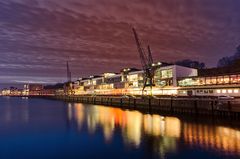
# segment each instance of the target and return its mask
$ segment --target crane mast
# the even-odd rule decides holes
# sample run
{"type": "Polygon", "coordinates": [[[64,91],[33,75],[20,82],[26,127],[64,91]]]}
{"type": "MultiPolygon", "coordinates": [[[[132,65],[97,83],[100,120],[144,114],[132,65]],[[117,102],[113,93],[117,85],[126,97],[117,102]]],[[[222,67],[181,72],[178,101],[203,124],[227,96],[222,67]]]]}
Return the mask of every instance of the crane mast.
{"type": "Polygon", "coordinates": [[[71,82],[71,73],[68,61],[67,62],[66,66],[67,64],[67,82],[71,82]]]}

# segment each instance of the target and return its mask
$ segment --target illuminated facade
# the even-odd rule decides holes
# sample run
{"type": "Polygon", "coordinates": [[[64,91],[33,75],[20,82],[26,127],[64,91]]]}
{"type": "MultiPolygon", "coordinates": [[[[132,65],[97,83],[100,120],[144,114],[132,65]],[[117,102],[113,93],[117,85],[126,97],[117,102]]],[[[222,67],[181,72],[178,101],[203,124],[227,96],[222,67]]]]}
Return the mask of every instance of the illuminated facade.
{"type": "MultiPolygon", "coordinates": [[[[73,84],[72,88],[75,95],[94,94],[99,95],[97,94],[110,95],[142,95],[142,89],[144,82],[144,71],[131,68],[125,68],[119,73],[105,73],[100,76],[91,76],[88,78],[82,78],[73,84]]],[[[151,91],[150,88],[146,88],[145,94],[164,95],[172,95],[177,94],[177,90],[178,88],[177,83],[177,79],[183,77],[190,77],[197,76],[197,70],[192,68],[184,67],[176,65],[167,65],[162,67],[161,68],[159,64],[155,69],[154,81],[155,85],[151,91]]]]}
{"type": "Polygon", "coordinates": [[[21,96],[22,94],[22,90],[19,89],[14,87],[9,88],[11,89],[3,89],[0,94],[0,95],[5,96],[21,96]]]}
{"type": "MultiPolygon", "coordinates": [[[[43,85],[39,84],[26,84],[20,94],[25,96],[32,95],[143,95],[154,95],[161,96],[159,95],[178,96],[227,96],[240,97],[240,74],[235,74],[212,76],[199,76],[197,69],[190,68],[176,65],[171,65],[167,64],[165,65],[156,65],[154,68],[154,75],[153,79],[155,84],[152,88],[148,87],[145,88],[144,92],[142,92],[143,87],[144,83],[144,71],[133,68],[128,68],[122,69],[120,73],[104,73],[101,75],[95,76],[91,76],[87,78],[80,78],[74,82],[69,82],[65,84],[63,88],[57,88],[46,89],[43,85]]],[[[6,89],[1,92],[2,96],[3,95],[19,94],[19,92],[13,91],[6,89]]]]}
{"type": "Polygon", "coordinates": [[[23,88],[22,94],[26,96],[31,95],[41,95],[41,93],[44,88],[45,87],[41,84],[25,84],[24,86],[24,90],[23,88]]]}
{"type": "Polygon", "coordinates": [[[202,77],[198,76],[194,77],[190,77],[180,78],[178,81],[178,85],[181,89],[178,94],[190,94],[198,96],[220,96],[224,95],[235,96],[239,96],[240,94],[240,74],[231,74],[229,75],[209,76],[202,77]]]}
{"type": "Polygon", "coordinates": [[[127,68],[123,69],[120,73],[105,73],[100,76],[91,76],[88,78],[80,79],[76,82],[73,83],[72,89],[73,95],[142,95],[142,93],[146,95],[164,95],[187,96],[221,96],[226,95],[235,97],[240,96],[240,74],[223,75],[215,76],[207,76],[209,77],[198,76],[198,70],[191,68],[175,65],[167,65],[163,66],[159,65],[160,66],[155,67],[154,78],[153,78],[155,86],[151,89],[147,86],[144,93],[142,90],[144,82],[144,71],[131,68],[127,68]]]}

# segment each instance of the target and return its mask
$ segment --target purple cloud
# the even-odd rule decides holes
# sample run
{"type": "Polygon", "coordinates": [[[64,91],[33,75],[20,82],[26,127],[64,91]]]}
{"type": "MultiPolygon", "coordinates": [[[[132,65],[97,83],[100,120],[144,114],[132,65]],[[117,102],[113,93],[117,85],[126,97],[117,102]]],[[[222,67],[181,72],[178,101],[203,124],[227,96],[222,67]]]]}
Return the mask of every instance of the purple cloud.
{"type": "MultiPolygon", "coordinates": [[[[131,30],[131,26],[135,26],[139,33],[144,44],[151,44],[155,61],[166,61],[170,62],[177,60],[188,58],[203,61],[209,66],[215,66],[218,59],[235,51],[235,47],[240,43],[240,20],[239,11],[240,1],[232,0],[181,0],[175,1],[153,0],[120,0],[48,0],[9,0],[0,2],[0,76],[8,76],[20,81],[27,80],[22,77],[33,77],[58,79],[62,80],[66,74],[66,60],[69,56],[73,74],[75,77],[95,74],[99,74],[106,71],[111,71],[115,72],[124,67],[140,67],[140,62],[131,30]]],[[[7,81],[2,78],[0,83],[7,81]]]]}

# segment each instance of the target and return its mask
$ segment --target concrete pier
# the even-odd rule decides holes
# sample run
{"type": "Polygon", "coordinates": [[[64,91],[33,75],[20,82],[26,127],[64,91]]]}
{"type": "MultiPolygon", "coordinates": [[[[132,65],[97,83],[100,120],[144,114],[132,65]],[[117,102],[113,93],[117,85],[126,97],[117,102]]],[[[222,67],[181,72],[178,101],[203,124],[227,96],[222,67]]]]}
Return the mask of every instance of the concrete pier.
{"type": "Polygon", "coordinates": [[[161,112],[175,114],[188,114],[201,115],[231,117],[236,118],[240,118],[240,101],[236,100],[224,100],[204,98],[185,98],[167,97],[163,98],[163,97],[159,98],[147,97],[142,98],[140,97],[131,97],[109,96],[56,96],[51,98],[72,102],[77,102],[93,104],[99,105],[103,105],[119,107],[127,109],[131,109],[146,110],[150,112],[161,112]]]}

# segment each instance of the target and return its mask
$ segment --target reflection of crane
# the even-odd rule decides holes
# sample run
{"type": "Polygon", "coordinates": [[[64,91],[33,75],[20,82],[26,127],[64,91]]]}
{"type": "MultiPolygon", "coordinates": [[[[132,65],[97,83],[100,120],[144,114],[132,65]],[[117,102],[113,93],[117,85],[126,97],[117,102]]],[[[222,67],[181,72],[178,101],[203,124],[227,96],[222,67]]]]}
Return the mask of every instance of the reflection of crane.
{"type": "Polygon", "coordinates": [[[144,70],[144,82],[142,92],[143,94],[145,89],[148,86],[150,86],[151,90],[152,93],[152,86],[154,86],[154,82],[153,79],[154,75],[154,71],[152,67],[153,63],[153,60],[151,50],[149,45],[148,48],[148,53],[146,53],[144,49],[142,47],[136,31],[134,28],[132,28],[136,42],[138,51],[139,53],[140,58],[143,70],[144,70]]]}

